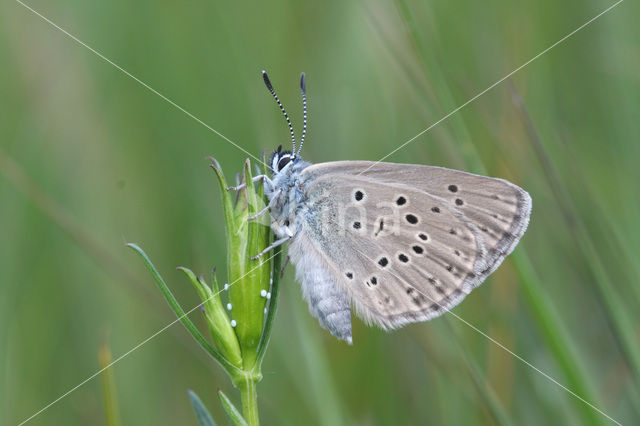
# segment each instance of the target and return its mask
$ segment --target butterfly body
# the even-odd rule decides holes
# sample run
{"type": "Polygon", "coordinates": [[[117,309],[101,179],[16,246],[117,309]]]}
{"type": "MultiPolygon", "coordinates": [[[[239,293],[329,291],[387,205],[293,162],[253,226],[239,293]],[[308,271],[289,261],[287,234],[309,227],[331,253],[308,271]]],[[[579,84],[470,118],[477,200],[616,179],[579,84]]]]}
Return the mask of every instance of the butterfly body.
{"type": "MultiPolygon", "coordinates": [[[[318,319],[323,327],[328,328],[333,335],[351,343],[351,317],[350,300],[336,283],[335,274],[331,272],[331,267],[323,257],[318,246],[313,237],[322,232],[314,218],[319,218],[323,204],[305,190],[310,183],[303,171],[312,164],[305,162],[298,156],[282,170],[273,177],[272,184],[267,186],[266,194],[270,201],[270,210],[273,221],[271,226],[276,236],[280,238],[290,237],[288,251],[291,261],[295,266],[297,280],[302,283],[302,292],[309,305],[311,313],[318,319]],[[309,202],[310,198],[315,198],[315,202],[309,202]]],[[[274,166],[277,171],[277,161],[274,166]]]]}

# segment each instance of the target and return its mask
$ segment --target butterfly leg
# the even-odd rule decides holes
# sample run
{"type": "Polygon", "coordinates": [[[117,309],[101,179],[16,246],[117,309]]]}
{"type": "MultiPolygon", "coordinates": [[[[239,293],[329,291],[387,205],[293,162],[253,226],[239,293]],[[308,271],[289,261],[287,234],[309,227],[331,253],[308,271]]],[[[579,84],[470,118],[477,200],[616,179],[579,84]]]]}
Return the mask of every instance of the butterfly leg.
{"type": "Polygon", "coordinates": [[[291,237],[287,236],[273,242],[271,245],[266,248],[256,256],[249,258],[252,260],[256,260],[258,259],[266,253],[279,246],[283,244],[291,239],[291,237]]]}
{"type": "MultiPolygon", "coordinates": [[[[266,175],[259,175],[252,178],[252,182],[257,182],[262,180],[272,188],[273,188],[273,184],[270,178],[266,175]]],[[[242,189],[246,187],[246,183],[236,186],[231,186],[226,188],[226,190],[233,190],[237,191],[242,189]]]]}
{"type": "Polygon", "coordinates": [[[281,269],[280,276],[280,278],[283,278],[285,271],[286,268],[289,263],[290,259],[290,257],[291,256],[287,255],[281,269]]]}
{"type": "Polygon", "coordinates": [[[266,207],[256,214],[248,218],[247,221],[252,221],[267,213],[276,202],[278,196],[282,193],[282,189],[279,189],[279,190],[275,192],[271,199],[266,207]]]}

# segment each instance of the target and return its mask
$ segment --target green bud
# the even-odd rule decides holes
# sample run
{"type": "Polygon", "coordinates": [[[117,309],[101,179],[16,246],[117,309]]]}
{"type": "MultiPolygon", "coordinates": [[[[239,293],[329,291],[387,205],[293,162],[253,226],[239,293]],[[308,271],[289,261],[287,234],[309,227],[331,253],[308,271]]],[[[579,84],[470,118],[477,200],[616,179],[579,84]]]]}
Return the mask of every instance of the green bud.
{"type": "Polygon", "coordinates": [[[252,182],[251,166],[249,160],[246,160],[241,181],[247,186],[237,192],[227,190],[228,185],[217,162],[213,162],[212,167],[215,171],[222,195],[222,201],[225,217],[227,244],[228,284],[229,298],[232,309],[229,313],[235,323],[234,329],[238,339],[242,353],[244,371],[249,371],[256,367],[258,348],[263,331],[265,311],[270,295],[270,282],[274,252],[269,252],[256,260],[250,260],[270,245],[272,233],[262,220],[247,221],[247,219],[260,211],[265,206],[263,186],[252,182]]]}

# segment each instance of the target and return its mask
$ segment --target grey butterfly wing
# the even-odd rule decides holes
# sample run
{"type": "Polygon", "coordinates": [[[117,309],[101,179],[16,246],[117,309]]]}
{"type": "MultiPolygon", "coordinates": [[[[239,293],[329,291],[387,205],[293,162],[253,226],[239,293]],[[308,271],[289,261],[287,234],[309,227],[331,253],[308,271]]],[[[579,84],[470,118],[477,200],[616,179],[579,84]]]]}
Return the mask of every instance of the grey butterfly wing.
{"type": "Polygon", "coordinates": [[[411,322],[427,320],[441,314],[457,304],[495,268],[513,248],[526,228],[530,209],[530,198],[523,190],[505,181],[429,166],[360,162],[336,162],[313,165],[304,170],[301,177],[308,198],[307,207],[314,213],[305,215],[304,235],[322,259],[323,269],[336,289],[341,289],[352,301],[360,317],[386,328],[395,328],[411,322]]]}
{"type": "Polygon", "coordinates": [[[333,175],[370,177],[379,183],[402,184],[419,189],[429,194],[446,200],[458,211],[477,226],[481,233],[488,252],[487,264],[489,268],[485,274],[492,273],[515,247],[528,226],[531,209],[531,199],[528,193],[521,188],[505,180],[434,166],[388,163],[377,163],[365,161],[343,161],[315,164],[305,169],[303,174],[310,178],[322,175],[328,178],[333,175]]]}
{"type": "MultiPolygon", "coordinates": [[[[405,185],[379,182],[366,177],[334,175],[316,178],[307,186],[309,197],[306,205],[314,212],[305,216],[308,223],[303,234],[319,248],[314,252],[321,253],[325,271],[330,271],[331,279],[314,280],[315,276],[308,277],[307,282],[312,281],[318,284],[335,283],[352,300],[358,314],[368,322],[377,324],[384,328],[395,328],[411,322],[427,320],[444,312],[460,300],[473,288],[473,284],[486,268],[486,249],[476,227],[455,210],[450,208],[446,201],[405,185]]],[[[303,277],[303,289],[307,287],[303,277]]]]}

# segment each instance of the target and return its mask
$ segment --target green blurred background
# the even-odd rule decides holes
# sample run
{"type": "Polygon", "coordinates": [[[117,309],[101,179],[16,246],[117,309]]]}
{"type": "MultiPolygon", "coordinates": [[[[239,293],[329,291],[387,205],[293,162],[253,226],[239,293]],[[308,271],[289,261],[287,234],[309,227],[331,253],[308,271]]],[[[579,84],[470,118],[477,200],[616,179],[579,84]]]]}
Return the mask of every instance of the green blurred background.
{"type": "MultiPolygon", "coordinates": [[[[128,240],[144,247],[187,309],[198,301],[186,278],[173,267],[183,265],[204,273],[216,264],[224,278],[224,232],[218,189],[204,156],[215,155],[229,177],[240,169],[247,155],[14,1],[0,3],[0,424],[17,424],[98,370],[98,348],[107,341],[116,358],[175,319],[138,258],[122,245],[128,240]]],[[[287,129],[259,74],[265,68],[300,131],[299,71],[307,72],[310,120],[304,159],[315,162],[349,159],[377,160],[614,3],[610,1],[432,1],[218,2],[31,0],[29,5],[256,156],[289,140],[287,129]]],[[[499,270],[453,312],[623,424],[640,422],[640,314],[640,225],[640,119],[640,35],[636,26],[640,5],[626,1],[390,157],[387,161],[432,164],[508,178],[533,195],[532,223],[519,246],[499,270]]],[[[614,424],[452,315],[385,334],[354,319],[354,347],[336,341],[310,317],[290,267],[282,284],[279,310],[258,391],[263,424],[382,425],[413,424],[614,424]]],[[[185,391],[195,390],[222,425],[226,423],[216,396],[218,388],[237,399],[229,381],[177,323],[112,367],[124,425],[197,424],[185,391]]],[[[105,424],[101,380],[98,376],[35,418],[30,425],[105,424]]]]}

